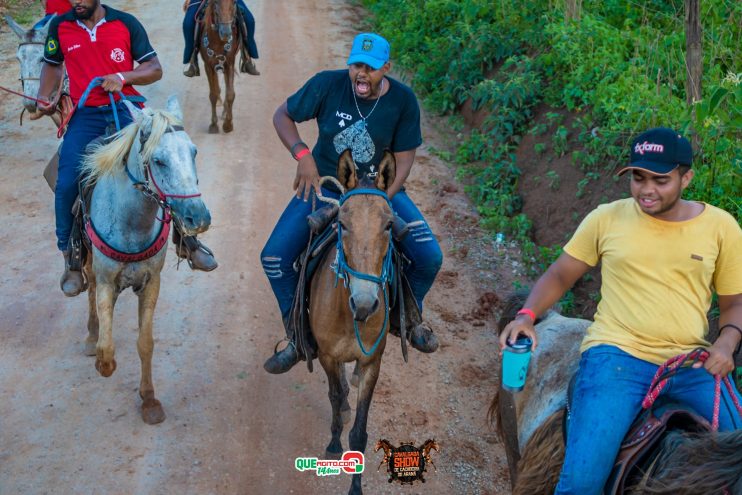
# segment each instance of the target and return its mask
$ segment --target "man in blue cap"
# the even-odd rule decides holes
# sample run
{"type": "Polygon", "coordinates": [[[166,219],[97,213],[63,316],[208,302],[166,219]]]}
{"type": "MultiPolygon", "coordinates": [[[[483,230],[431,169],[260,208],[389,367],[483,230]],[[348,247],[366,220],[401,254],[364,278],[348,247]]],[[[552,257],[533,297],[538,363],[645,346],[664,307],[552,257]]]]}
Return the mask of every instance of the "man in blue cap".
{"type": "MultiPolygon", "coordinates": [[[[558,259],[536,283],[519,314],[500,335],[501,348],[522,334],[532,338],[534,352],[538,345],[533,321],[560,299],[565,292],[591,268],[601,262],[601,300],[580,349],[582,353],[569,411],[566,455],[555,494],[602,494],[623,438],[642,407],[643,400],[659,367],[669,360],[703,347],[709,352],[705,362],[678,368],[661,395],[665,398],[688,406],[710,421],[714,413],[715,375],[724,377],[734,370],[734,353],[739,351],[742,334],[742,230],[732,215],[709,204],[681,199],[693,177],[692,150],[689,141],[669,128],[655,128],[640,134],[631,144],[630,164],[618,173],[630,172],[631,197],[599,206],[584,219],[558,259]],[[712,345],[706,339],[708,328],[707,315],[714,291],[718,296],[720,335],[712,345]]],[[[733,394],[741,401],[740,392],[722,387],[718,431],[742,429],[742,418],[735,408],[733,394]]]]}
{"type": "MultiPolygon", "coordinates": [[[[306,218],[312,210],[311,196],[320,190],[319,176],[335,176],[340,153],[350,148],[360,176],[374,177],[385,150],[393,151],[396,161],[396,178],[387,191],[394,210],[410,227],[411,231],[399,246],[410,262],[405,272],[420,310],[424,297],[430,288],[442,263],[442,251],[423,216],[405,192],[403,185],[411,170],[417,149],[421,144],[420,111],[416,97],[410,88],[387,75],[391,68],[389,42],[375,33],[362,33],[355,37],[347,63],[348,69],[325,71],[316,74],[275,111],[273,120],[278,136],[298,164],[293,187],[296,193],[281,216],[261,254],[261,262],[277,299],[285,326],[291,309],[298,280],[293,265],[309,239],[309,228],[306,218]],[[299,136],[296,123],[316,119],[319,132],[317,143],[311,149],[299,136]]],[[[291,340],[286,348],[274,354],[263,366],[270,374],[287,372],[301,358],[291,340]]],[[[423,352],[434,352],[438,346],[438,339],[426,325],[417,325],[409,331],[411,346],[423,352]]],[[[338,198],[339,192],[330,188],[322,188],[322,195],[338,198]]]]}

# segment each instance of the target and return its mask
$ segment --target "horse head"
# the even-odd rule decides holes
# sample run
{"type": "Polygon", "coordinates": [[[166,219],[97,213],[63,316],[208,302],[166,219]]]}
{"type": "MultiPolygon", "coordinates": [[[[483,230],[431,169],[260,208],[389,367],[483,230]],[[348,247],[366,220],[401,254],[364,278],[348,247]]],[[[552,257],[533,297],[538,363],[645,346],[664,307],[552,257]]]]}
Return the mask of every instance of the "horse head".
{"type": "MultiPolygon", "coordinates": [[[[27,96],[36,97],[39,90],[41,70],[43,65],[44,48],[51,19],[46,25],[39,29],[24,30],[11,16],[6,15],[5,19],[12,30],[18,37],[20,41],[17,51],[16,56],[20,64],[20,78],[23,89],[23,93],[27,96]]],[[[24,98],[23,103],[25,108],[30,112],[35,112],[36,108],[36,102],[24,98]]]]}
{"type": "Polygon", "coordinates": [[[389,201],[385,193],[394,180],[396,173],[396,163],[392,153],[386,150],[379,166],[378,174],[372,182],[366,179],[359,180],[350,149],[340,155],[337,174],[339,181],[346,191],[341,199],[338,217],[339,233],[338,256],[346,262],[340,269],[346,268],[350,293],[349,304],[355,321],[365,321],[376,312],[380,305],[379,289],[383,289],[390,274],[387,265],[391,264],[390,257],[391,229],[393,222],[393,212],[389,201]]]}
{"type": "Polygon", "coordinates": [[[126,101],[127,106],[134,117],[135,121],[118,133],[110,143],[96,149],[84,162],[85,173],[92,183],[105,174],[131,174],[129,181],[134,180],[141,183],[145,189],[159,197],[161,203],[167,203],[184,234],[192,235],[206,231],[211,223],[210,214],[200,196],[195,161],[197,149],[181,125],[182,115],[176,97],[170,96],[167,111],[153,110],[149,108],[140,109],[126,101]],[[125,158],[126,167],[121,165],[125,158]]]}
{"type": "Polygon", "coordinates": [[[214,21],[218,28],[218,33],[221,40],[225,42],[229,41],[232,35],[232,31],[236,16],[236,0],[214,0],[213,7],[214,21]]]}
{"type": "Polygon", "coordinates": [[[436,439],[429,439],[424,442],[424,443],[422,447],[424,455],[427,457],[429,454],[430,450],[434,450],[438,452],[439,450],[439,444],[434,440],[436,439]]]}
{"type": "Polygon", "coordinates": [[[377,441],[374,452],[378,452],[378,450],[383,449],[385,453],[387,456],[390,452],[392,447],[389,441],[385,439],[380,439],[382,440],[377,441]]]}

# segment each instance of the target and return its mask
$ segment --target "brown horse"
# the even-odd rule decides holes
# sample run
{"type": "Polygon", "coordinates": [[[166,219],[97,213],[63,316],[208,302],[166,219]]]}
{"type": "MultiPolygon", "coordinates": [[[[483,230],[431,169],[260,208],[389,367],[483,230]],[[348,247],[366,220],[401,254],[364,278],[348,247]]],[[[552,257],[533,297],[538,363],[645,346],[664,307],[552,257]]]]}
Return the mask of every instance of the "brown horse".
{"type": "Polygon", "coordinates": [[[199,32],[198,47],[199,53],[204,63],[210,90],[209,97],[212,108],[211,123],[209,127],[209,133],[219,133],[216,106],[220,99],[220,87],[218,75],[219,70],[223,73],[225,82],[225,97],[223,105],[223,131],[227,133],[233,131],[233,115],[232,108],[235,97],[234,84],[236,69],[236,56],[240,49],[242,42],[238,24],[236,0],[207,0],[205,10],[203,25],[199,32]]]}
{"type": "MultiPolygon", "coordinates": [[[[580,343],[590,323],[586,320],[566,318],[551,310],[536,326],[539,342],[538,352],[533,353],[524,391],[513,394],[500,388],[490,406],[489,419],[497,422],[496,427],[506,449],[514,495],[544,495],[554,493],[564,458],[563,421],[567,399],[568,382],[577,369],[580,343]]],[[[657,444],[658,455],[649,473],[632,479],[623,493],[640,494],[742,494],[742,430],[723,433],[710,432],[689,434],[671,433],[657,444]]],[[[509,300],[498,325],[501,332],[525,301],[525,294],[518,294],[509,300]]]]}
{"type": "MultiPolygon", "coordinates": [[[[345,191],[340,201],[337,222],[339,234],[337,247],[326,255],[312,281],[310,289],[310,325],[318,347],[318,358],[328,377],[329,396],[333,411],[331,429],[332,437],[325,454],[330,458],[338,458],[343,452],[341,437],[343,426],[342,411],[347,403],[348,387],[344,370],[344,363],[355,361],[359,371],[358,397],[355,420],[349,435],[350,450],[364,452],[367,445],[367,418],[385,347],[389,320],[388,280],[391,251],[391,231],[393,213],[385,192],[395,179],[396,165],[392,152],[385,152],[373,184],[359,181],[350,150],[346,150],[340,157],[337,176],[345,191]]],[[[361,474],[354,474],[349,494],[362,494],[361,474]]]]}

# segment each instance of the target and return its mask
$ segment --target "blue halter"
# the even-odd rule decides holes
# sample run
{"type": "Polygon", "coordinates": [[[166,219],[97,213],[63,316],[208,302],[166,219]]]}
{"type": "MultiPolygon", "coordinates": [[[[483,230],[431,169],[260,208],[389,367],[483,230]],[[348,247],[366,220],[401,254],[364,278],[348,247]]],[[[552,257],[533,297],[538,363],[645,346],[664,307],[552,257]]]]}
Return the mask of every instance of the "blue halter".
{"type": "MultiPolygon", "coordinates": [[[[388,327],[389,313],[389,305],[387,287],[388,282],[393,278],[393,246],[391,229],[389,233],[388,249],[383,261],[381,275],[377,276],[356,271],[348,265],[344,252],[342,238],[342,227],[338,222],[338,238],[336,246],[337,253],[335,271],[336,275],[335,282],[335,288],[340,278],[344,279],[344,285],[347,289],[349,276],[373,282],[381,286],[384,297],[385,318],[381,330],[371,349],[367,351],[364,347],[361,339],[357,321],[353,321],[354,329],[358,344],[364,356],[370,356],[374,354],[385,334],[388,327]]],[[[363,188],[349,191],[341,196],[339,202],[341,207],[350,196],[361,195],[373,195],[383,197],[391,209],[391,204],[385,192],[377,189],[363,188]]]]}

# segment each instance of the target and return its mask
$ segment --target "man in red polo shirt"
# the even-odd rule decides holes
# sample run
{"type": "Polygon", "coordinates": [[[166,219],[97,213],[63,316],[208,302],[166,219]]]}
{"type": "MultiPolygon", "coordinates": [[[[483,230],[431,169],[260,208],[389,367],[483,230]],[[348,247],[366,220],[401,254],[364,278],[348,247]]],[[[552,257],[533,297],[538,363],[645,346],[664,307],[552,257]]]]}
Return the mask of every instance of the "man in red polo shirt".
{"type": "MultiPolygon", "coordinates": [[[[71,10],[51,20],[47,37],[38,99],[48,102],[61,76],[63,62],[68,74],[71,98],[77,107],[68,125],[60,153],[58,176],[55,191],[55,205],[57,245],[65,260],[65,269],[60,285],[66,296],[75,296],[85,288],[81,272],[69,269],[68,244],[73,221],[71,209],[78,192],[80,165],[85,148],[90,142],[106,133],[114,124],[114,112],[110,105],[109,93],[113,93],[121,126],[128,125],[133,119],[117,94],[120,92],[127,96],[140,96],[133,85],[148,85],[162,78],[162,70],[155,51],[150,44],[146,31],[136,18],[131,15],[100,4],[100,0],[70,0],[71,10]],[[91,91],[83,106],[77,105],[91,81],[98,77],[102,78],[102,84],[91,91]]],[[[193,238],[184,244],[191,248],[177,254],[190,259],[192,267],[207,271],[217,267],[212,255],[193,238]]],[[[47,115],[54,111],[53,105],[39,104],[39,111],[47,115]]]]}

